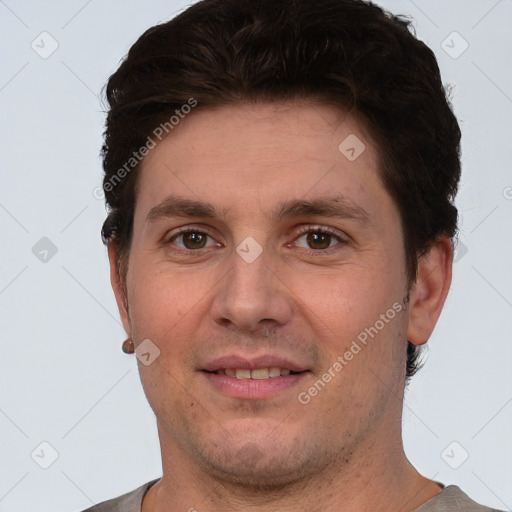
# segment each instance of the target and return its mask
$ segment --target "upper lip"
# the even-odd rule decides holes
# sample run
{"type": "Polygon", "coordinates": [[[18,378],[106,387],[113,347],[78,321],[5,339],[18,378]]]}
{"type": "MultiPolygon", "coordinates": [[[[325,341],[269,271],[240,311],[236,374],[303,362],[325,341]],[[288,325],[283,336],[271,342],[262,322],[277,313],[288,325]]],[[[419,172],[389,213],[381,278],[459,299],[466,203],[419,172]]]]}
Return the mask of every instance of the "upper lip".
{"type": "Polygon", "coordinates": [[[258,369],[272,367],[278,367],[282,369],[288,369],[294,372],[300,372],[308,370],[305,367],[299,364],[282,357],[267,354],[256,357],[246,357],[235,355],[228,355],[217,358],[207,363],[202,369],[208,371],[216,371],[220,369],[258,369]]]}

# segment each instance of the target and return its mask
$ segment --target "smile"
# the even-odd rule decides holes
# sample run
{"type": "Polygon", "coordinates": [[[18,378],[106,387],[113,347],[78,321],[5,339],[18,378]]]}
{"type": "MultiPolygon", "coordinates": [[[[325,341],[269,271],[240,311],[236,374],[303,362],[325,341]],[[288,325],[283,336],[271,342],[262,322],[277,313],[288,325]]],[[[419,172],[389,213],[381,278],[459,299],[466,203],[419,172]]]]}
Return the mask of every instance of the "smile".
{"type": "Polygon", "coordinates": [[[312,372],[307,371],[293,372],[289,369],[276,367],[270,367],[268,368],[242,369],[221,369],[214,371],[204,371],[200,372],[205,378],[210,388],[225,396],[237,399],[252,400],[260,400],[273,398],[294,387],[298,386],[299,382],[312,372]]]}
{"type": "Polygon", "coordinates": [[[218,375],[225,375],[232,378],[241,379],[252,379],[261,380],[299,373],[300,372],[294,372],[287,368],[273,367],[269,367],[265,368],[250,369],[242,368],[235,369],[233,368],[220,369],[210,373],[214,373],[218,375]]]}

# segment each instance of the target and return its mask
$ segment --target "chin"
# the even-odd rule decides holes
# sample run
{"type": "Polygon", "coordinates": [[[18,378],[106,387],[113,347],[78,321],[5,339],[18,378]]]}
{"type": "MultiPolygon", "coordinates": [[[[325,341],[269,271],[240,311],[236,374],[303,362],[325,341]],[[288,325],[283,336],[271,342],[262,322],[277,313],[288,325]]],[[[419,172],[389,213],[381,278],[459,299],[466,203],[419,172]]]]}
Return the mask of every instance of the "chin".
{"type": "Polygon", "coordinates": [[[208,470],[213,477],[227,485],[233,485],[242,487],[256,491],[265,491],[278,490],[301,481],[308,478],[311,466],[307,462],[290,459],[284,460],[280,457],[263,455],[254,465],[248,465],[241,459],[237,461],[232,460],[228,461],[212,460],[208,461],[208,470]]]}
{"type": "Polygon", "coordinates": [[[246,442],[241,448],[224,445],[215,451],[211,449],[201,451],[201,462],[212,476],[227,485],[239,486],[255,491],[277,491],[281,488],[309,480],[312,473],[316,474],[333,462],[335,456],[333,451],[324,452],[312,443],[309,447],[302,443],[293,442],[290,437],[288,443],[269,443],[267,438],[267,443],[246,442]]]}

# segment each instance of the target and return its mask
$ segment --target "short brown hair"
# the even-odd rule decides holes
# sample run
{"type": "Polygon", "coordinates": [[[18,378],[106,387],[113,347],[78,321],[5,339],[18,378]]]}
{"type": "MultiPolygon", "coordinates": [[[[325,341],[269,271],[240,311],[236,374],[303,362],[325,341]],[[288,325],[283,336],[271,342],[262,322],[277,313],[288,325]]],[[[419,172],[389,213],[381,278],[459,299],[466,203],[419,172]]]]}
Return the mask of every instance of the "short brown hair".
{"type": "MultiPolygon", "coordinates": [[[[121,278],[126,274],[132,232],[138,164],[126,172],[126,163],[146,142],[156,127],[168,121],[170,116],[193,98],[197,109],[241,102],[276,102],[294,99],[313,99],[356,114],[369,129],[378,148],[382,182],[398,207],[401,216],[409,286],[416,280],[418,257],[425,253],[439,235],[456,236],[457,211],[453,204],[460,176],[460,130],[450,105],[433,51],[415,37],[410,21],[392,14],[369,2],[357,0],[201,0],[170,21],[150,28],[134,44],[119,68],[109,79],[106,90],[109,107],[103,148],[104,188],[109,213],[102,230],[103,240],[117,243],[121,278]],[[112,181],[124,167],[121,179],[112,181]]],[[[418,370],[419,347],[408,342],[406,374],[408,378],[418,370]]]]}

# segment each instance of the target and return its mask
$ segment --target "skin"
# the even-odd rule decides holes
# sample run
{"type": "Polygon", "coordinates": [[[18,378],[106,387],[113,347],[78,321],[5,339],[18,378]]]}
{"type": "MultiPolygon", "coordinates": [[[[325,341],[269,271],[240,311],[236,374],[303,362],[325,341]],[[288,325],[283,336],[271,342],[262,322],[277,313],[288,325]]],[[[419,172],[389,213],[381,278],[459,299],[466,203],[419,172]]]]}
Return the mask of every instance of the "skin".
{"type": "Polygon", "coordinates": [[[417,281],[408,291],[399,211],[380,181],[377,151],[362,124],[326,105],[290,103],[284,104],[232,105],[193,112],[144,158],[139,178],[132,241],[125,285],[119,280],[116,243],[109,243],[112,283],[125,329],[137,346],[149,338],[161,353],[148,367],[138,362],[143,388],[157,419],[164,477],[145,494],[142,511],[317,511],[413,510],[440,492],[441,486],[419,474],[407,460],[402,446],[401,423],[407,340],[419,345],[427,342],[439,316],[451,282],[452,245],[448,237],[440,237],[420,261],[417,281]],[[228,397],[213,387],[199,369],[212,358],[234,353],[255,356],[269,352],[298,362],[310,371],[298,384],[268,399],[251,400],[228,397]],[[295,199],[310,200],[342,195],[366,214],[366,220],[309,214],[277,220],[269,215],[281,202],[295,199]],[[403,307],[307,405],[296,398],[321,378],[364,329],[374,325],[396,302],[403,307]],[[147,221],[148,213],[170,195],[210,203],[219,211],[215,217],[162,216],[147,221]],[[367,147],[355,161],[349,161],[337,147],[349,134],[355,134],[367,147]],[[249,264],[234,250],[248,236],[256,240],[264,252],[249,264]],[[175,236],[177,227],[189,227],[196,233],[208,233],[205,247],[196,249],[198,237],[175,236]],[[336,233],[311,243],[311,232],[328,226],[336,233]]]}

